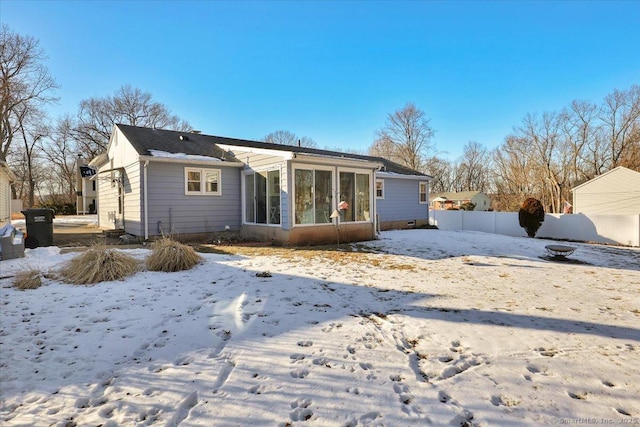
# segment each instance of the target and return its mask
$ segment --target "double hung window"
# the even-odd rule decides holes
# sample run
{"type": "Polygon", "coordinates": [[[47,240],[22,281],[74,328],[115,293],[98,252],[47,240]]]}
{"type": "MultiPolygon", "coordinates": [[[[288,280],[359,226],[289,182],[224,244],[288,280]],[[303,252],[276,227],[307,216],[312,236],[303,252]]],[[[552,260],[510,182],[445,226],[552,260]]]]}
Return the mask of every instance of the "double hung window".
{"type": "Polygon", "coordinates": [[[422,204],[427,204],[428,202],[427,194],[428,192],[428,183],[426,182],[420,182],[419,185],[419,203],[422,204]]]}

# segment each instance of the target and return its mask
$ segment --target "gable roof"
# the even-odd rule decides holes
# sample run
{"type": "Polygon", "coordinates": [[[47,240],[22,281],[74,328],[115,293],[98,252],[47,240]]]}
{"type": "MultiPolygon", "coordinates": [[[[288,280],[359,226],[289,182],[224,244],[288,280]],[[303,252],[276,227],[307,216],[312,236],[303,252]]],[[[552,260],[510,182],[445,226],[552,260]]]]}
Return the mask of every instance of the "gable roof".
{"type": "Polygon", "coordinates": [[[361,160],[380,163],[383,165],[382,171],[402,175],[422,176],[430,179],[430,176],[403,166],[389,160],[379,157],[296,146],[207,135],[197,133],[147,128],[121,124],[115,125],[122,132],[134,148],[140,155],[151,156],[157,151],[175,154],[183,154],[193,156],[204,156],[211,157],[226,161],[239,161],[230,153],[222,149],[219,145],[253,148],[314,155],[325,157],[337,157],[347,159],[361,160]]]}
{"type": "Polygon", "coordinates": [[[181,131],[168,130],[147,128],[121,124],[116,124],[116,127],[121,131],[138,154],[145,156],[153,156],[159,152],[174,154],[184,154],[190,156],[202,156],[227,161],[238,161],[234,157],[229,154],[216,145],[221,140],[228,140],[228,138],[222,138],[181,131]]]}
{"type": "Polygon", "coordinates": [[[635,180],[640,178],[640,172],[638,172],[623,166],[619,166],[606,172],[580,184],[573,188],[572,191],[574,191],[580,188],[591,184],[595,181],[610,175],[621,173],[625,174],[635,180]]]}

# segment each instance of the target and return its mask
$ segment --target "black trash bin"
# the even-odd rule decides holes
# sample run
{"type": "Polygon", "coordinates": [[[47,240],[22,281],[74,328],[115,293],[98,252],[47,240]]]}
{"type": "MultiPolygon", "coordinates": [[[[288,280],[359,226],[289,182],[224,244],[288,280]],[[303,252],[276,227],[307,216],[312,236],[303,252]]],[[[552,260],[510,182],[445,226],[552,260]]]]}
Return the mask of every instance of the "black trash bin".
{"type": "Polygon", "coordinates": [[[53,209],[43,208],[34,208],[21,211],[26,220],[26,237],[24,243],[26,248],[32,249],[41,246],[53,246],[53,218],[55,217],[53,209]]]}

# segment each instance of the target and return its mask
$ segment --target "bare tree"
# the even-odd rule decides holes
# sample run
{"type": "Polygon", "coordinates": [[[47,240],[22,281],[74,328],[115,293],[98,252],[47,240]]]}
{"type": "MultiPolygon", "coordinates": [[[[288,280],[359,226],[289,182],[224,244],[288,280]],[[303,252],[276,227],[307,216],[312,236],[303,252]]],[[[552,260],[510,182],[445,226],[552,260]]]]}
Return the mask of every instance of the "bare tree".
{"type": "Polygon", "coordinates": [[[489,187],[489,156],[486,148],[477,142],[470,141],[465,145],[463,154],[458,163],[456,174],[458,191],[486,191],[489,187]]]}
{"type": "Polygon", "coordinates": [[[298,146],[310,148],[316,148],[317,146],[316,142],[312,139],[306,136],[300,137],[293,133],[289,131],[285,130],[277,130],[266,135],[263,139],[264,143],[265,142],[276,144],[298,146]]]}
{"type": "Polygon", "coordinates": [[[21,169],[23,173],[20,177],[22,181],[26,186],[26,193],[23,200],[28,208],[35,206],[35,197],[37,188],[43,177],[43,169],[41,166],[41,157],[42,151],[41,147],[42,139],[48,135],[49,131],[44,119],[44,114],[38,110],[33,111],[27,106],[25,110],[16,114],[17,120],[16,122],[19,133],[16,139],[22,142],[22,148],[20,151],[22,155],[19,159],[23,166],[21,169]]]}
{"type": "Polygon", "coordinates": [[[494,185],[496,189],[495,206],[496,210],[507,211],[518,211],[523,195],[539,195],[538,180],[535,173],[535,168],[531,156],[528,141],[521,136],[513,134],[506,137],[502,145],[495,149],[492,154],[494,169],[494,185]]]}
{"type": "MultiPolygon", "coordinates": [[[[605,97],[604,104],[601,109],[599,117],[603,124],[604,137],[607,145],[606,156],[608,170],[621,165],[623,160],[629,157],[629,152],[636,152],[640,143],[638,127],[640,126],[640,85],[633,85],[629,90],[623,91],[616,90],[605,97]]],[[[599,174],[604,171],[598,171],[599,174]]]]}
{"type": "Polygon", "coordinates": [[[1,143],[0,160],[6,161],[14,137],[26,134],[22,126],[29,121],[28,115],[33,114],[44,104],[55,101],[55,98],[50,94],[58,87],[43,63],[46,57],[37,40],[32,37],[20,35],[11,31],[8,26],[3,24],[0,30],[0,78],[1,82],[0,121],[0,137],[1,143]]]}
{"type": "Polygon", "coordinates": [[[424,112],[409,102],[402,108],[388,115],[385,127],[378,132],[378,136],[370,150],[371,154],[387,158],[415,170],[423,171],[424,163],[433,147],[431,139],[435,133],[429,124],[430,120],[426,118],[424,112]]]}
{"type": "Polygon", "coordinates": [[[105,152],[114,124],[126,124],[136,126],[186,131],[193,129],[189,123],[170,113],[166,106],[153,100],[151,94],[132,87],[128,85],[124,85],[111,96],[100,98],[91,98],[81,101],[77,121],[74,127],[74,136],[80,147],[90,158],[105,152]]]}
{"type": "Polygon", "coordinates": [[[428,158],[425,162],[424,171],[434,178],[430,183],[430,191],[434,193],[440,193],[452,191],[454,188],[454,172],[455,166],[451,161],[435,156],[428,158]]]}
{"type": "Polygon", "coordinates": [[[75,203],[76,180],[78,164],[78,155],[79,151],[73,133],[74,120],[69,116],[65,116],[58,120],[55,127],[49,136],[44,142],[44,155],[51,169],[54,173],[49,177],[49,194],[58,194],[63,198],[62,202],[71,204],[75,203]]]}

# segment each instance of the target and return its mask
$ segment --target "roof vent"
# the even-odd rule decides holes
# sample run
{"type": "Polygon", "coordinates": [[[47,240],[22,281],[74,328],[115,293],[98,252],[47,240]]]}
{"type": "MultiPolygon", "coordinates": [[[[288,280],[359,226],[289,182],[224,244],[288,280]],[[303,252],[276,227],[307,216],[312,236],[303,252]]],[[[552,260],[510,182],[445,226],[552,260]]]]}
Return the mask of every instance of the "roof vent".
{"type": "Polygon", "coordinates": [[[201,134],[201,132],[202,131],[193,129],[189,131],[191,132],[189,133],[196,134],[201,134]]]}
{"type": "Polygon", "coordinates": [[[179,138],[182,141],[187,141],[189,140],[188,136],[184,135],[180,135],[179,138]]]}

